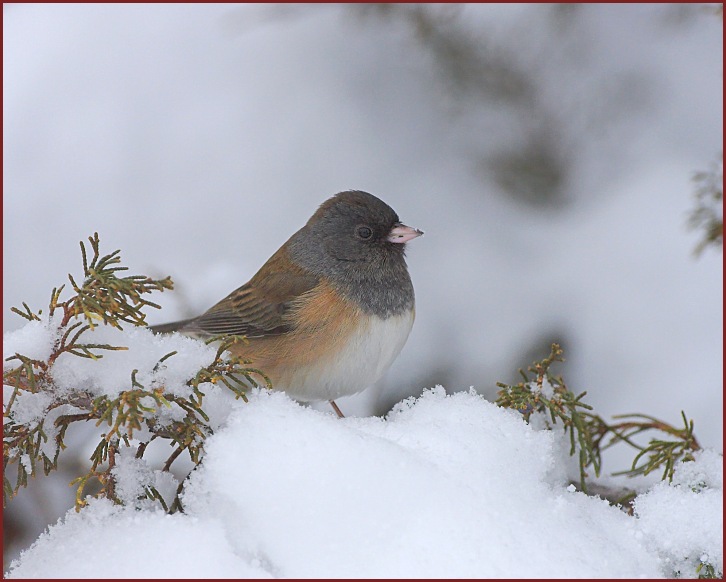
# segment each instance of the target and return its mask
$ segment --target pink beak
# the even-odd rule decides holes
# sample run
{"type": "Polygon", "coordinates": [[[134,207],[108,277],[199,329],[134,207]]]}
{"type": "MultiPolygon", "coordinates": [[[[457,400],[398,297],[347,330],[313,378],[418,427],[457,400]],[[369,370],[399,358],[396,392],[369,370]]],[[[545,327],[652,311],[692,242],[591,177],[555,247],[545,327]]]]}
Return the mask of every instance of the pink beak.
{"type": "Polygon", "coordinates": [[[398,222],[388,235],[387,240],[392,243],[405,243],[424,234],[421,230],[407,226],[398,222]]]}

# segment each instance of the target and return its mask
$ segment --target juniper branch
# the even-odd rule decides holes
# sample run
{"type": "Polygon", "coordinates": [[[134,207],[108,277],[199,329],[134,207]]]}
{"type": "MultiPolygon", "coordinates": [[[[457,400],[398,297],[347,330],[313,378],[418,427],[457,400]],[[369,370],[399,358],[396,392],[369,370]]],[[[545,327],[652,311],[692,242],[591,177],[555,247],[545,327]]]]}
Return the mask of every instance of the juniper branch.
{"type": "MultiPolygon", "coordinates": [[[[602,452],[615,444],[622,442],[638,451],[630,469],[616,473],[632,476],[645,475],[657,469],[663,469],[662,479],[671,481],[678,462],[694,460],[693,453],[701,448],[693,433],[693,421],[687,419],[685,413],[681,411],[684,427],[680,429],[646,414],[627,414],[614,417],[620,422],[609,424],[598,415],[592,412],[592,407],[582,401],[587,392],[576,395],[567,388],[561,377],[555,377],[549,371],[554,362],[562,362],[562,351],[558,344],[552,344],[549,356],[531,365],[527,370],[534,375],[534,379],[520,369],[523,381],[515,385],[496,383],[500,388],[496,403],[501,406],[519,410],[528,423],[533,414],[538,413],[546,415],[554,426],[560,421],[571,439],[570,455],[578,454],[581,490],[587,492],[587,468],[591,466],[596,476],[600,475],[602,460],[602,452]],[[651,430],[657,430],[675,438],[675,440],[651,439],[647,445],[640,445],[633,438],[651,430]],[[552,396],[547,396],[544,389],[545,379],[552,388],[552,396]]],[[[630,497],[631,493],[625,493],[624,498],[630,497]]]]}

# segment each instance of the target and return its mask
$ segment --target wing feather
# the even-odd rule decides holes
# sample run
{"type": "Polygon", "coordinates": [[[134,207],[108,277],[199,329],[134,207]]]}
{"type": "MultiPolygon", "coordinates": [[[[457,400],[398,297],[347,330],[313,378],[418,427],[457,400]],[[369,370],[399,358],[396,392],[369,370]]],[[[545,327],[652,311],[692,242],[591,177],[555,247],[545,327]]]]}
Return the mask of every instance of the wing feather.
{"type": "Polygon", "coordinates": [[[250,338],[273,336],[287,333],[295,328],[295,321],[291,316],[294,306],[303,295],[313,290],[320,282],[319,278],[297,266],[289,260],[285,246],[282,246],[250,281],[233,292],[200,316],[188,322],[181,330],[207,336],[226,334],[244,335],[250,338]]]}

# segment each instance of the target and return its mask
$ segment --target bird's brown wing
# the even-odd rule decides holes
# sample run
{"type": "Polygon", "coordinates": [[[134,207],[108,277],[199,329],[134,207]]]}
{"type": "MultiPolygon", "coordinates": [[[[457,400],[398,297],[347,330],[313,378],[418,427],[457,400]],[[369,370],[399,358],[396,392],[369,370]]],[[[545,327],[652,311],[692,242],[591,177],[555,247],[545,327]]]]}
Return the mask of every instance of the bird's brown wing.
{"type": "Polygon", "coordinates": [[[271,336],[283,334],[292,330],[296,324],[290,319],[290,311],[297,299],[317,286],[320,278],[289,262],[284,247],[276,253],[270,259],[250,281],[233,292],[202,315],[186,323],[181,330],[199,335],[211,336],[225,334],[245,335],[250,338],[271,336]]]}

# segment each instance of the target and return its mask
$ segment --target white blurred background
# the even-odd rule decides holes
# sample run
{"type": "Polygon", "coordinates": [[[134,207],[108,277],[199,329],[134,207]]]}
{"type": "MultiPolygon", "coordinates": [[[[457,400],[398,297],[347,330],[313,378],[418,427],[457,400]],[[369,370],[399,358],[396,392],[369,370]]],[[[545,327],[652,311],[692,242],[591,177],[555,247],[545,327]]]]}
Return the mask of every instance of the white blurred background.
{"type": "MultiPolygon", "coordinates": [[[[722,450],[723,362],[722,253],[717,247],[693,254],[704,232],[686,228],[696,203],[693,173],[710,169],[723,149],[722,19],[711,5],[198,5],[36,5],[3,4],[4,331],[16,329],[25,321],[9,312],[11,306],[46,307],[51,289],[81,270],[78,242],[97,231],[105,251],[119,250],[132,273],[173,277],[177,290],[155,297],[164,310],[148,314],[151,324],[198,314],[246,281],[327,197],[343,189],[366,189],[389,203],[404,222],[427,232],[409,245],[408,260],[417,295],[417,323],[400,357],[378,386],[338,404],[349,414],[384,414],[397,401],[440,382],[451,392],[472,387],[494,400],[498,381],[518,381],[517,370],[548,354],[551,341],[561,342],[567,362],[556,371],[603,416],[640,411],[679,425],[681,409],[693,420],[700,444],[722,450]]],[[[12,526],[8,559],[73,503],[65,475],[21,493],[5,513],[12,526]]],[[[606,471],[627,468],[606,458],[606,471]]]]}

